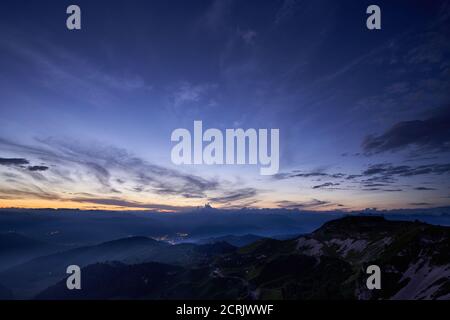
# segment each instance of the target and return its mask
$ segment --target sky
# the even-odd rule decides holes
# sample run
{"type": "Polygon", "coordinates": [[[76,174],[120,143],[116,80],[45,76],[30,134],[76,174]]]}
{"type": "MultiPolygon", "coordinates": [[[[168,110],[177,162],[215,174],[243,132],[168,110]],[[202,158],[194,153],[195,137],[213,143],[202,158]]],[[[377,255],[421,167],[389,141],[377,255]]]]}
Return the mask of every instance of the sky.
{"type": "Polygon", "coordinates": [[[0,207],[178,211],[207,204],[222,208],[282,208],[312,210],[345,210],[437,207],[450,205],[450,1],[310,1],[302,0],[242,1],[235,0],[145,1],[8,1],[0,3],[0,207]],[[174,165],[171,160],[171,133],[178,128],[193,130],[194,120],[202,120],[204,128],[280,129],[280,169],[275,176],[261,176],[256,165],[174,165]],[[371,3],[381,7],[381,30],[368,30],[366,9],[371,3]],[[72,3],[81,7],[81,30],[68,30],[66,9],[72,3]]]}

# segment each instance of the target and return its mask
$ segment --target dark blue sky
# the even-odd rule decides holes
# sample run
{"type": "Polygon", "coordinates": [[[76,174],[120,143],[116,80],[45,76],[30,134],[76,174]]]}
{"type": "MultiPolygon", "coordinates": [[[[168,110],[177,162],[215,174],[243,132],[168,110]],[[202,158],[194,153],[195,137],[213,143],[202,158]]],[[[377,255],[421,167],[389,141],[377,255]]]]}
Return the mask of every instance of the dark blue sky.
{"type": "Polygon", "coordinates": [[[177,209],[206,203],[226,207],[280,207],[314,209],[339,209],[424,207],[449,205],[450,143],[450,3],[446,1],[320,1],[281,0],[276,1],[2,1],[0,7],[0,206],[177,209]],[[174,166],[170,159],[170,133],[177,128],[192,128],[194,120],[202,120],[205,128],[280,128],[280,173],[273,177],[261,177],[256,166],[174,166]],[[65,28],[66,6],[77,3],[82,10],[82,31],[70,31],[65,28]],[[369,31],[366,27],[366,7],[375,3],[381,7],[382,30],[369,31]]]}

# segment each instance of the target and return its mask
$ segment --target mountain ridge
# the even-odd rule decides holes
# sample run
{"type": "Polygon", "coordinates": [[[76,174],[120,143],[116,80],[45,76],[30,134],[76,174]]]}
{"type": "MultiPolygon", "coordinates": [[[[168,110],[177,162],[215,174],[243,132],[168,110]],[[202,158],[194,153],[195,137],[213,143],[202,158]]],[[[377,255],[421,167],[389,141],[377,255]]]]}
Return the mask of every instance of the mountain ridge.
{"type": "MultiPolygon", "coordinates": [[[[166,299],[175,298],[189,299],[195,291],[202,292],[214,288],[216,296],[237,299],[364,299],[450,299],[450,259],[449,254],[450,228],[430,225],[420,222],[391,221],[380,217],[353,216],[330,221],[310,234],[287,240],[261,239],[248,245],[229,252],[224,252],[213,256],[202,264],[187,268],[169,281],[160,296],[148,296],[131,291],[122,293],[122,297],[166,299]],[[382,271],[382,290],[369,290],[365,285],[367,275],[364,270],[371,264],[378,264],[382,271]],[[228,285],[221,288],[216,286],[218,281],[222,283],[233,283],[237,289],[233,291],[228,285]],[[172,289],[183,283],[183,289],[176,294],[172,289]],[[197,275],[193,283],[192,273],[197,275]]],[[[63,280],[50,288],[43,291],[37,297],[48,299],[61,297],[71,298],[63,280]]],[[[143,272],[148,278],[152,274],[143,272]]],[[[116,298],[106,294],[105,298],[116,298]]]]}

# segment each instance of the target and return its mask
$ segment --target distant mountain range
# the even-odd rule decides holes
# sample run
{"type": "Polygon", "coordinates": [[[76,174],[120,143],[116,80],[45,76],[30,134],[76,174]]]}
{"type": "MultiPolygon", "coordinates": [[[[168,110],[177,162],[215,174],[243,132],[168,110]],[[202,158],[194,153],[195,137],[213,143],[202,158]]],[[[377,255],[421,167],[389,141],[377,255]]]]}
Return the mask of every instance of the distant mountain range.
{"type": "Polygon", "coordinates": [[[261,209],[222,210],[210,208],[201,208],[190,212],[176,213],[146,212],[117,212],[66,210],[38,210],[0,209],[0,233],[14,232],[38,240],[54,244],[75,247],[91,245],[131,236],[142,236],[174,242],[196,241],[207,238],[233,235],[240,236],[251,234],[263,237],[287,234],[301,234],[308,233],[319,227],[327,221],[341,217],[344,213],[317,213],[299,212],[295,210],[261,209]]]}
{"type": "Polygon", "coordinates": [[[450,299],[450,227],[435,226],[420,222],[386,220],[382,217],[364,216],[350,216],[328,222],[314,232],[287,240],[261,238],[243,246],[242,242],[254,236],[229,237],[229,242],[238,241],[239,248],[226,242],[206,241],[210,244],[181,244],[173,245],[143,237],[132,237],[66,251],[35,259],[0,273],[0,282],[7,293],[10,288],[15,298],[60,299],[450,299]],[[66,290],[64,267],[70,264],[82,265],[82,290],[66,290]],[[372,264],[379,265],[382,271],[382,290],[367,290],[366,285],[366,267],[372,264]]]}
{"type": "Polygon", "coordinates": [[[131,236],[140,236],[149,237],[174,243],[183,242],[194,242],[210,238],[252,235],[262,237],[281,238],[310,233],[321,226],[326,222],[348,215],[384,216],[386,219],[412,221],[416,220],[437,225],[450,226],[450,207],[423,209],[411,209],[380,211],[371,209],[351,213],[340,211],[319,212],[305,211],[294,209],[248,209],[224,210],[205,207],[186,212],[174,213],[152,212],[125,212],[37,209],[32,210],[24,209],[0,209],[0,234],[15,233],[39,241],[54,245],[60,245],[73,248],[83,246],[87,246],[131,236]]]}
{"type": "Polygon", "coordinates": [[[256,241],[265,238],[260,236],[251,234],[247,234],[239,236],[235,235],[231,235],[218,237],[214,237],[203,239],[197,242],[200,243],[205,244],[210,243],[225,242],[237,247],[240,247],[245,246],[256,241]]]}
{"type": "Polygon", "coordinates": [[[49,255],[43,256],[15,266],[0,273],[0,283],[15,290],[15,295],[20,298],[31,298],[39,291],[44,289],[49,285],[65,277],[65,272],[68,265],[75,264],[81,267],[100,262],[108,262],[119,261],[130,265],[148,262],[159,262],[183,266],[196,266],[208,263],[212,257],[218,254],[233,252],[236,248],[225,242],[217,242],[210,244],[197,245],[188,243],[174,245],[144,237],[129,237],[122,239],[106,242],[98,245],[82,247],[49,255]]]}
{"type": "Polygon", "coordinates": [[[63,250],[66,247],[59,245],[53,244],[39,240],[34,239],[14,232],[10,232],[6,233],[0,233],[0,271],[24,262],[33,258],[63,250]]]}

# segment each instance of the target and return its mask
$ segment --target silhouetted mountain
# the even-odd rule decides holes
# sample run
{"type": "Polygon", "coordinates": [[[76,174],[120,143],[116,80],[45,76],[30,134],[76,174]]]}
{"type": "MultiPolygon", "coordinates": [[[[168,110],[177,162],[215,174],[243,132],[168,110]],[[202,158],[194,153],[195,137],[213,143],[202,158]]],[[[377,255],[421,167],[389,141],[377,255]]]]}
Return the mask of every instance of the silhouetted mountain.
{"type": "Polygon", "coordinates": [[[0,271],[21,263],[36,257],[48,254],[53,253],[59,250],[63,250],[63,247],[27,237],[14,232],[0,234],[0,271]]]}
{"type": "Polygon", "coordinates": [[[115,262],[106,264],[94,264],[82,269],[83,281],[83,290],[67,290],[65,280],[59,282],[38,295],[36,299],[180,299],[188,297],[192,299],[231,299],[244,295],[246,290],[240,279],[226,279],[212,276],[208,268],[202,268],[190,270],[181,267],[158,263],[149,263],[134,265],[129,265],[115,262]]]}
{"type": "Polygon", "coordinates": [[[227,242],[223,241],[215,241],[217,242],[204,244],[197,245],[193,247],[194,252],[202,254],[204,254],[212,256],[224,254],[233,252],[236,250],[236,246],[234,246],[227,242]]]}
{"type": "Polygon", "coordinates": [[[175,213],[143,212],[118,212],[96,211],[66,210],[0,210],[0,233],[5,233],[12,230],[29,237],[50,243],[68,245],[75,247],[90,245],[130,236],[141,236],[157,238],[177,239],[179,234],[185,234],[187,239],[196,240],[211,237],[217,237],[229,235],[236,235],[255,234],[261,236],[266,236],[282,234],[298,234],[311,232],[325,222],[340,217],[343,213],[301,213],[297,211],[278,209],[267,209],[255,210],[251,209],[231,210],[209,209],[202,208],[191,212],[175,213]]]}
{"type": "MultiPolygon", "coordinates": [[[[248,234],[252,234],[263,237],[278,237],[284,235],[307,234],[318,228],[326,222],[343,216],[347,213],[338,211],[324,212],[312,212],[288,209],[242,209],[236,210],[210,209],[201,208],[187,212],[173,213],[149,212],[120,212],[69,210],[52,210],[0,209],[0,233],[7,233],[12,231],[31,238],[53,244],[59,244],[72,247],[89,246],[99,243],[132,236],[142,236],[178,242],[193,241],[212,237],[233,236],[242,236],[248,234]],[[180,234],[184,235],[181,240],[180,234]]],[[[416,219],[433,224],[450,225],[450,208],[396,210],[386,211],[374,211],[368,214],[382,215],[394,220],[407,220],[412,221],[416,219]]]]}
{"type": "Polygon", "coordinates": [[[100,262],[119,261],[128,264],[135,264],[153,261],[185,266],[205,263],[218,254],[233,252],[236,248],[225,242],[201,245],[189,244],[180,244],[174,245],[144,237],[130,237],[103,243],[98,245],[78,248],[50,255],[37,258],[0,273],[0,281],[9,287],[14,289],[14,295],[18,297],[29,297],[65,276],[67,266],[74,264],[81,267],[100,262]]]}
{"type": "Polygon", "coordinates": [[[211,258],[203,263],[188,267],[158,266],[158,273],[153,271],[154,265],[143,264],[128,266],[117,264],[87,266],[82,273],[89,289],[76,292],[67,290],[63,279],[56,285],[42,292],[38,297],[43,299],[74,298],[121,298],[184,299],[225,297],[236,299],[442,299],[450,299],[450,228],[434,226],[419,222],[389,221],[381,217],[353,216],[329,222],[311,234],[288,240],[261,239],[237,250],[211,258]],[[382,271],[382,290],[370,290],[366,288],[366,267],[373,264],[379,265],[382,271]]]}
{"type": "Polygon", "coordinates": [[[9,210],[0,210],[0,232],[5,233],[12,230],[19,233],[38,240],[50,243],[68,245],[75,247],[90,245],[130,236],[155,236],[169,234],[176,231],[171,226],[152,218],[155,214],[137,215],[130,213],[99,211],[61,210],[9,210]]]}
{"type": "Polygon", "coordinates": [[[240,236],[230,235],[218,237],[214,237],[203,239],[200,240],[199,243],[209,243],[226,242],[236,247],[241,247],[247,245],[263,238],[263,237],[256,235],[248,234],[240,236]]]}
{"type": "Polygon", "coordinates": [[[150,263],[135,265],[127,265],[117,262],[109,263],[98,263],[86,267],[82,269],[83,281],[83,285],[82,290],[67,290],[65,281],[62,281],[56,285],[51,287],[38,295],[38,299],[54,298],[59,299],[89,299],[136,298],[148,297],[161,298],[160,294],[168,282],[173,282],[172,278],[176,275],[184,270],[183,268],[159,263],[150,263]]]}
{"type": "Polygon", "coordinates": [[[222,274],[229,274],[246,279],[255,285],[255,295],[259,298],[282,298],[286,299],[309,298],[329,298],[368,299],[374,298],[395,299],[425,299],[450,298],[450,258],[449,254],[450,236],[450,228],[433,226],[418,222],[387,221],[382,217],[346,217],[328,223],[309,235],[286,241],[262,240],[241,249],[232,255],[223,258],[216,263],[222,274]],[[378,265],[382,268],[383,290],[369,290],[365,287],[366,267],[372,264],[378,265]]]}

